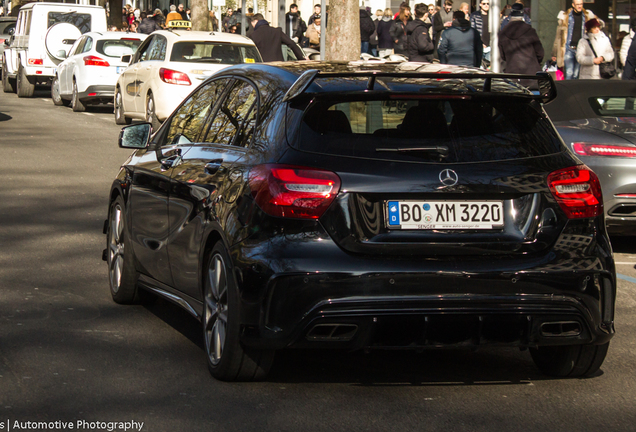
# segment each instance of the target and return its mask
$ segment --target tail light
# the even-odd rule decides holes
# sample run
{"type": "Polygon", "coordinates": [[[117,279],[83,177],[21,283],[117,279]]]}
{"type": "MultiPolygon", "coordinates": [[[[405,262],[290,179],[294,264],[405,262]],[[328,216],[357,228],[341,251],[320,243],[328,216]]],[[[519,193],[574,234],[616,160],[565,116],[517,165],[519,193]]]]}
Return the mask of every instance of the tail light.
{"type": "Polygon", "coordinates": [[[265,212],[273,216],[289,218],[312,219],[318,219],[332,203],[340,189],[340,179],[334,172],[295,166],[270,164],[256,166],[250,173],[249,182],[253,197],[260,208],[265,212]]]}
{"type": "Polygon", "coordinates": [[[594,217],[602,213],[603,207],[603,201],[600,183],[594,172],[584,165],[574,166],[556,171],[548,175],[548,185],[553,195],[561,208],[569,219],[594,217]]]}
{"type": "Polygon", "coordinates": [[[105,66],[107,67],[111,65],[105,60],[96,56],[95,56],[90,55],[83,58],[85,66],[105,66]]]}
{"type": "Polygon", "coordinates": [[[187,74],[173,70],[164,68],[159,69],[159,73],[161,80],[165,82],[170,84],[185,85],[191,85],[191,82],[187,74]]]}
{"type": "Polygon", "coordinates": [[[28,59],[27,60],[27,64],[30,65],[43,65],[43,59],[40,59],[30,58],[28,59]]]}
{"type": "Polygon", "coordinates": [[[636,157],[636,147],[619,146],[615,145],[584,143],[578,142],[573,144],[573,148],[576,154],[586,156],[604,156],[627,157],[636,157]]]}

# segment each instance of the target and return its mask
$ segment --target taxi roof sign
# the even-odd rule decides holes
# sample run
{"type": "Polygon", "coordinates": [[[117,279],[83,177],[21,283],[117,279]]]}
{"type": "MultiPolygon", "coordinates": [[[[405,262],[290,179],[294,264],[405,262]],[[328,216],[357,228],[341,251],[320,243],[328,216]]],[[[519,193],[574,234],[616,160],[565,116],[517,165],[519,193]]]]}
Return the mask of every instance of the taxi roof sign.
{"type": "Polygon", "coordinates": [[[181,29],[185,28],[186,29],[190,29],[192,26],[191,22],[186,20],[171,20],[165,25],[169,28],[181,29]]]}

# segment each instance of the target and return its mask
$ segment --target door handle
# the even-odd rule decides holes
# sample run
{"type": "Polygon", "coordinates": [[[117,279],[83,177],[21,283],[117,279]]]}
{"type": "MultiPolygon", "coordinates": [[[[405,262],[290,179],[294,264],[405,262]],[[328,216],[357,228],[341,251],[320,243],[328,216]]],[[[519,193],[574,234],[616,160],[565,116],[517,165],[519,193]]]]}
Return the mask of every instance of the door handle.
{"type": "Polygon", "coordinates": [[[223,159],[217,159],[215,160],[209,161],[209,162],[205,164],[205,170],[206,174],[212,175],[218,172],[222,165],[223,161],[223,159]]]}
{"type": "Polygon", "coordinates": [[[160,160],[161,167],[164,171],[168,169],[173,168],[181,164],[182,160],[181,155],[175,155],[160,160]]]}

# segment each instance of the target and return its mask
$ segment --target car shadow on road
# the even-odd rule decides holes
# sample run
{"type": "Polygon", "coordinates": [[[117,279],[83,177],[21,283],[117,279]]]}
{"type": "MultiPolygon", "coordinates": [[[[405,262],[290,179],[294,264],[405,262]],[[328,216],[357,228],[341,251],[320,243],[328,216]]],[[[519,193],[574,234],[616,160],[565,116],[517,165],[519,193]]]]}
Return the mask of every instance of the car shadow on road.
{"type": "Polygon", "coordinates": [[[11,120],[13,118],[10,116],[0,112],[0,122],[5,121],[11,120]]]}
{"type": "MultiPolygon", "coordinates": [[[[461,349],[425,350],[421,352],[402,350],[379,350],[366,353],[361,351],[293,349],[277,351],[274,364],[266,382],[281,383],[338,383],[362,386],[448,386],[529,385],[533,382],[554,379],[541,374],[535,367],[528,352],[516,348],[496,347],[486,347],[477,350],[461,349]]],[[[199,347],[204,358],[204,345],[200,323],[182,308],[162,299],[158,300],[145,308],[199,347]]],[[[593,378],[603,375],[601,370],[593,378]]]]}

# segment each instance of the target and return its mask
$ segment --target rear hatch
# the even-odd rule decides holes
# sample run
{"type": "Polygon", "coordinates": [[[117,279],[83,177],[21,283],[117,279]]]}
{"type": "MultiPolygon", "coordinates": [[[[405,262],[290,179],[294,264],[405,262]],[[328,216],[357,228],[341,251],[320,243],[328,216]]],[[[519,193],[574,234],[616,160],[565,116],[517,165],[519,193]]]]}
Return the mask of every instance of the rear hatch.
{"type": "Polygon", "coordinates": [[[564,228],[569,216],[595,213],[572,213],[573,208],[593,203],[600,189],[593,173],[583,169],[559,171],[580,164],[566,149],[537,102],[512,97],[482,98],[465,95],[393,95],[380,100],[358,96],[330,96],[314,97],[304,110],[300,127],[288,133],[288,141],[298,152],[294,157],[302,163],[335,172],[341,179],[340,193],[319,220],[343,250],[359,254],[414,255],[437,256],[538,253],[550,248],[564,228]],[[557,197],[549,185],[563,193],[579,193],[573,201],[557,197]]]}

